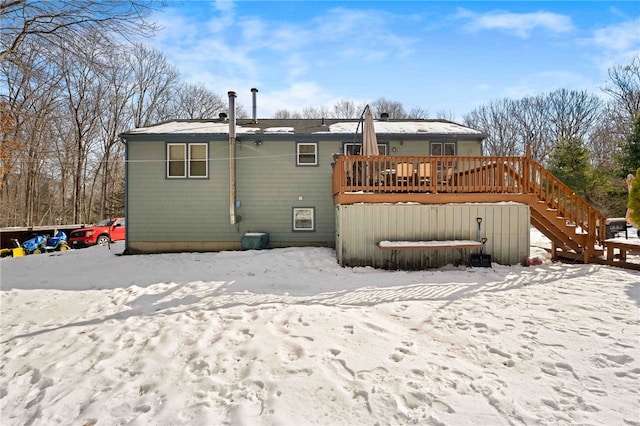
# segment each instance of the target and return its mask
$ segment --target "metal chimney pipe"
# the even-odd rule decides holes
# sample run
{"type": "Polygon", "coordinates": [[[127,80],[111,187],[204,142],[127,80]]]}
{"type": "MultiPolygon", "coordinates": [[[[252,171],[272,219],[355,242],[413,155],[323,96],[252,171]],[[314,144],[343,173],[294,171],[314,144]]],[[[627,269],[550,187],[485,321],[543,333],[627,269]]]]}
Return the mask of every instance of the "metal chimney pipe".
{"type": "Polygon", "coordinates": [[[230,224],[236,224],[236,165],[235,151],[236,135],[236,108],[235,103],[236,93],[232,91],[228,91],[229,103],[229,194],[230,202],[229,206],[230,210],[230,224]]]}
{"type": "Polygon", "coordinates": [[[257,88],[253,88],[251,89],[252,95],[252,115],[253,123],[257,123],[257,96],[258,90],[257,88]]]}

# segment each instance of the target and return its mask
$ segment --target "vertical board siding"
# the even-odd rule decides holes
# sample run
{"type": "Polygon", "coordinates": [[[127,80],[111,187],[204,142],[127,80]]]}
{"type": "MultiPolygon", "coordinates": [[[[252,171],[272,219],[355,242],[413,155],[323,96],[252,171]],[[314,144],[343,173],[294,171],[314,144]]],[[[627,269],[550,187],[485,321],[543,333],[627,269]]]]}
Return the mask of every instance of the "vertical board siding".
{"type": "Polygon", "coordinates": [[[372,266],[380,268],[421,269],[432,267],[440,267],[450,264],[468,264],[470,254],[479,252],[474,249],[459,250],[455,249],[431,250],[407,250],[398,252],[396,265],[390,263],[391,252],[381,250],[374,244],[383,240],[477,240],[484,237],[488,239],[483,253],[491,255],[493,262],[505,265],[520,264],[529,254],[529,235],[530,219],[528,206],[516,203],[500,203],[496,204],[457,204],[435,205],[405,204],[368,204],[340,205],[336,207],[336,250],[339,264],[343,266],[372,266]],[[479,237],[477,217],[482,218],[479,237]]]}

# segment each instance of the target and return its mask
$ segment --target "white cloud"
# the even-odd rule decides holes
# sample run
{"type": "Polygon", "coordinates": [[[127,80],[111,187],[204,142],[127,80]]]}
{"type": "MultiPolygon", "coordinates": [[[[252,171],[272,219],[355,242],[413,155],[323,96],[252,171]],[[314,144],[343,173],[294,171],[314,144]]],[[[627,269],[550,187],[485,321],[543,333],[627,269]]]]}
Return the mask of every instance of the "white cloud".
{"type": "Polygon", "coordinates": [[[616,25],[595,29],[590,37],[581,40],[583,46],[595,47],[592,57],[594,63],[605,77],[608,70],[617,65],[629,63],[634,58],[640,56],[640,18],[625,21],[616,25]]]}
{"type": "Polygon", "coordinates": [[[272,116],[275,112],[281,109],[286,109],[291,112],[295,111],[300,112],[304,107],[325,105],[335,97],[316,83],[311,81],[294,83],[286,87],[279,89],[270,89],[264,91],[258,101],[258,117],[265,117],[272,116]]]}
{"type": "Polygon", "coordinates": [[[637,50],[640,46],[640,17],[634,21],[629,21],[619,24],[596,30],[592,38],[590,39],[593,44],[608,49],[620,51],[629,50],[637,50]]]}
{"type": "Polygon", "coordinates": [[[224,0],[221,0],[213,2],[214,9],[218,12],[215,19],[208,20],[207,27],[212,33],[220,33],[233,26],[235,19],[235,8],[232,1],[224,0]]]}
{"type": "Polygon", "coordinates": [[[564,15],[548,12],[540,11],[529,13],[514,13],[503,11],[494,11],[482,14],[473,12],[467,9],[459,8],[456,18],[468,20],[467,29],[471,31],[490,30],[500,30],[514,35],[518,37],[525,38],[529,37],[535,29],[542,29],[550,33],[559,34],[569,32],[574,28],[570,17],[564,15]]]}

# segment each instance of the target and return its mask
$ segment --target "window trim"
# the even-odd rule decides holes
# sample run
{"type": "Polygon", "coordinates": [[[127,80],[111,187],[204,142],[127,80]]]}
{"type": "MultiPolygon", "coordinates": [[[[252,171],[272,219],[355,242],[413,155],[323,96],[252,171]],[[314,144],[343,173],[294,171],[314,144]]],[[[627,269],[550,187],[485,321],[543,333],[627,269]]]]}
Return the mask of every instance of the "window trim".
{"type": "MultiPolygon", "coordinates": [[[[360,142],[343,142],[342,152],[346,155],[359,155],[362,151],[362,143],[360,142]],[[358,152],[358,154],[348,154],[348,150],[346,149],[350,146],[357,147],[359,147],[358,152]]],[[[388,143],[384,142],[379,142],[377,143],[380,154],[385,156],[388,155],[388,143]]]]}
{"type": "Polygon", "coordinates": [[[451,156],[455,156],[457,151],[457,143],[455,142],[431,142],[430,145],[430,155],[433,156],[445,156],[449,155],[451,156]],[[440,146],[441,148],[441,154],[434,154],[432,149],[436,146],[440,146]],[[446,146],[449,145],[453,146],[453,153],[451,154],[446,154],[446,146]]]}
{"type": "Polygon", "coordinates": [[[185,143],[166,143],[166,166],[165,177],[169,179],[181,179],[187,177],[187,170],[186,165],[187,151],[186,153],[187,148],[185,143]],[[171,175],[171,166],[172,162],[179,163],[180,160],[171,160],[171,153],[172,147],[181,147],[183,155],[183,174],[179,175],[171,175]]]}
{"type": "Polygon", "coordinates": [[[208,178],[208,143],[188,143],[188,154],[187,163],[188,167],[187,174],[188,178],[195,179],[204,179],[208,178]],[[198,175],[196,176],[191,173],[192,163],[197,161],[198,162],[204,162],[204,175],[198,175]],[[205,150],[203,159],[198,159],[194,160],[192,157],[192,147],[196,146],[204,146],[205,150]]]}
{"type": "Polygon", "coordinates": [[[184,142],[167,142],[165,153],[166,158],[165,177],[167,179],[209,179],[209,144],[206,142],[194,142],[190,143],[184,142]],[[178,162],[181,160],[171,160],[170,153],[172,147],[181,147],[183,156],[182,162],[183,166],[183,174],[179,175],[172,175],[170,172],[170,166],[172,162],[178,162]],[[196,175],[192,174],[191,170],[194,162],[204,162],[204,175],[196,175]],[[197,146],[204,146],[204,158],[193,159],[192,148],[197,146]]]}
{"type": "Polygon", "coordinates": [[[316,232],[315,211],[315,207],[292,207],[292,232],[316,232]],[[310,216],[311,226],[307,228],[296,227],[296,212],[300,211],[301,212],[306,210],[312,214],[310,216]]]}
{"type": "Polygon", "coordinates": [[[296,166],[319,166],[318,155],[318,142],[296,142],[296,166]],[[300,146],[314,146],[314,154],[308,153],[300,153],[300,146]],[[300,159],[301,155],[309,156],[314,155],[314,162],[301,162],[300,159]]]}

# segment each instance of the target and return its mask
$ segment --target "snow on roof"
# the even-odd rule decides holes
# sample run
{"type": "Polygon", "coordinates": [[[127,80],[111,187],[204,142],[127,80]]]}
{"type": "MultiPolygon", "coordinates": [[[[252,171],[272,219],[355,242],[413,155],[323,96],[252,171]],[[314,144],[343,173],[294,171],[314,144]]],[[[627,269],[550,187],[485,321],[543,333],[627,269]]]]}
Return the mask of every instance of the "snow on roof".
{"type": "MultiPolygon", "coordinates": [[[[209,134],[228,134],[229,130],[229,126],[228,122],[212,122],[182,121],[171,121],[156,125],[134,129],[126,132],[130,134],[190,134],[194,133],[209,134]]],[[[246,127],[236,126],[236,133],[255,133],[261,130],[257,127],[246,127]]]]}
{"type": "Polygon", "coordinates": [[[268,127],[270,128],[266,128],[262,131],[265,133],[295,133],[295,131],[294,127],[268,127]]]}
{"type": "Polygon", "coordinates": [[[126,132],[132,134],[152,134],[175,133],[228,133],[229,127],[227,123],[222,122],[218,123],[210,122],[190,122],[172,121],[147,127],[137,128],[126,132]]]}
{"type": "MultiPolygon", "coordinates": [[[[451,122],[429,121],[374,121],[374,126],[376,133],[383,134],[387,133],[394,134],[410,133],[413,134],[417,133],[458,134],[467,134],[482,135],[480,131],[456,124],[451,122]]],[[[329,126],[330,133],[355,133],[358,123],[356,122],[341,122],[329,126]]]]}
{"type": "MultiPolygon", "coordinates": [[[[376,133],[381,134],[458,134],[483,135],[480,131],[451,122],[443,121],[428,121],[412,120],[410,121],[375,121],[374,125],[376,133]]],[[[170,121],[151,126],[129,130],[126,134],[228,134],[229,128],[229,123],[224,121],[170,121]]],[[[329,133],[338,134],[352,134],[362,130],[358,120],[340,121],[330,124],[322,131],[310,130],[302,125],[296,133],[296,126],[269,126],[265,123],[270,120],[263,120],[264,128],[255,123],[245,126],[236,124],[236,134],[277,133],[285,133],[289,134],[304,133],[325,134],[329,133]]],[[[292,124],[300,124],[305,120],[292,120],[292,124]]],[[[277,120],[281,123],[287,120],[277,120]]]]}

